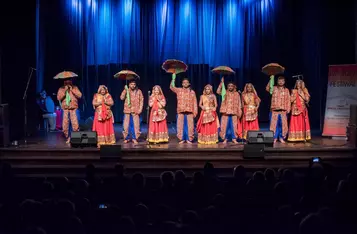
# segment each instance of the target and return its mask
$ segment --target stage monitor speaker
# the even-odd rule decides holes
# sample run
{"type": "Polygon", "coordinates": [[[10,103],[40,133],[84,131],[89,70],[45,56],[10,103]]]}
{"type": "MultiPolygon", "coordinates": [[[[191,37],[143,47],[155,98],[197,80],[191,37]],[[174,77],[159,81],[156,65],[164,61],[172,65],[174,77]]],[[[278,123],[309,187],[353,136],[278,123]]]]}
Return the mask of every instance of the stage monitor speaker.
{"type": "Polygon", "coordinates": [[[349,126],[357,126],[357,105],[350,105],[350,113],[349,126]]]}
{"type": "Polygon", "coordinates": [[[7,104],[0,104],[0,145],[1,147],[5,147],[10,145],[10,133],[9,114],[9,105],[7,104]]]}
{"type": "Polygon", "coordinates": [[[244,147],[243,154],[243,158],[247,159],[251,159],[264,158],[265,154],[264,147],[265,149],[265,145],[263,144],[245,144],[244,147]]]}
{"type": "Polygon", "coordinates": [[[77,132],[72,132],[71,134],[71,138],[70,142],[72,147],[76,148],[81,147],[96,147],[97,145],[97,132],[91,131],[81,131],[77,132]]]}
{"type": "Polygon", "coordinates": [[[247,140],[248,144],[264,144],[264,145],[269,147],[273,147],[274,141],[274,133],[271,131],[248,131],[247,136],[247,140]]]}
{"type": "Polygon", "coordinates": [[[101,159],[110,158],[116,158],[120,159],[121,157],[121,145],[102,145],[100,148],[100,155],[101,159]]]}

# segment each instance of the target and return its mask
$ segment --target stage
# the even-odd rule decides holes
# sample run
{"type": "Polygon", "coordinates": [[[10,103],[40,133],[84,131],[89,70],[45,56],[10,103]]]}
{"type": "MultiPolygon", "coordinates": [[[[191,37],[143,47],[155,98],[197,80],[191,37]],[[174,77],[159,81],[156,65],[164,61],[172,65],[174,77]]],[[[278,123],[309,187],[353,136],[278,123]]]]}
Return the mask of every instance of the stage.
{"type": "Polygon", "coordinates": [[[230,174],[236,165],[241,165],[255,170],[268,167],[275,168],[306,168],[311,157],[321,157],[324,162],[329,163],[336,167],[348,167],[352,165],[356,149],[348,144],[346,140],[336,140],[314,136],[311,142],[303,143],[277,143],[272,147],[266,147],[264,158],[256,159],[244,159],[244,143],[235,144],[231,143],[225,144],[220,143],[216,145],[184,144],[179,144],[175,134],[174,125],[170,125],[170,143],[166,144],[149,145],[143,140],[146,136],[146,126],[142,128],[141,141],[136,145],[131,143],[123,144],[120,125],[115,125],[117,144],[121,146],[121,153],[114,157],[101,158],[99,148],[72,148],[66,144],[61,132],[41,133],[28,139],[28,144],[4,148],[0,149],[0,161],[10,163],[18,174],[25,176],[76,176],[83,174],[85,165],[91,163],[95,165],[99,173],[106,175],[113,175],[113,168],[116,163],[124,164],[129,174],[138,171],[151,175],[156,175],[166,170],[184,169],[189,172],[197,171],[202,168],[205,162],[212,162],[219,173],[230,174]]]}

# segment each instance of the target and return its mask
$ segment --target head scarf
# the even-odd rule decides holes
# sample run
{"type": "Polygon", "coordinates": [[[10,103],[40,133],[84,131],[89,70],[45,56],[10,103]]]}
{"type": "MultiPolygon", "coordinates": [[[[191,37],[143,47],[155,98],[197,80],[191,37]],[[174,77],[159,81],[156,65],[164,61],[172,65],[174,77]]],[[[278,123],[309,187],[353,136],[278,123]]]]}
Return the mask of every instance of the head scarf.
{"type": "Polygon", "coordinates": [[[159,98],[165,98],[162,90],[160,86],[159,85],[155,85],[152,89],[152,95],[154,95],[154,92],[155,88],[158,88],[159,92],[159,98]]]}
{"type": "Polygon", "coordinates": [[[98,94],[101,94],[101,89],[105,89],[106,93],[104,94],[108,94],[108,88],[104,85],[100,85],[97,91],[98,94]]]}
{"type": "Polygon", "coordinates": [[[210,94],[209,95],[213,94],[213,87],[209,84],[208,84],[204,87],[203,92],[203,94],[206,95],[206,92],[205,91],[207,87],[210,89],[210,94]]]}
{"type": "Polygon", "coordinates": [[[296,80],[295,84],[294,89],[297,89],[297,85],[300,81],[301,85],[301,88],[304,92],[306,88],[305,85],[304,81],[299,79],[300,80],[296,80]]]}
{"type": "Polygon", "coordinates": [[[251,83],[247,83],[244,88],[242,95],[243,93],[243,95],[248,93],[248,85],[251,85],[252,87],[252,91],[254,94],[255,100],[256,98],[259,102],[261,101],[257,94],[257,93],[253,84],[251,83]]]}

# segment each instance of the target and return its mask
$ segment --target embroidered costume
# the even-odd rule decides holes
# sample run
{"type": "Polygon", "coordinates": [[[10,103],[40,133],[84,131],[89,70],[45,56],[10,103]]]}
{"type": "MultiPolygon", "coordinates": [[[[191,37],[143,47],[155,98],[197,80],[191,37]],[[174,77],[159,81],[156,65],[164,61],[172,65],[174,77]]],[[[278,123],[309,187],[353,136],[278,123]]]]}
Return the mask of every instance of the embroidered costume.
{"type": "Polygon", "coordinates": [[[166,104],[166,100],[164,95],[160,86],[157,85],[153,87],[152,94],[149,99],[149,105],[151,108],[149,122],[149,126],[147,140],[150,143],[161,143],[168,142],[169,138],[168,129],[166,119],[167,114],[164,108],[165,108],[166,104]]]}
{"type": "Polygon", "coordinates": [[[301,141],[310,140],[311,138],[310,125],[309,121],[308,112],[306,105],[310,100],[310,95],[302,80],[297,80],[291,95],[291,104],[292,102],[291,113],[290,124],[288,137],[288,141],[301,141]]]}
{"type": "Polygon", "coordinates": [[[217,90],[217,94],[222,95],[222,101],[220,109],[221,117],[220,137],[226,142],[229,140],[236,142],[236,139],[241,135],[239,131],[240,127],[239,126],[240,122],[239,120],[242,114],[240,94],[236,90],[236,86],[231,83],[228,86],[228,90],[225,92],[223,92],[225,89],[223,78],[217,90]]]}
{"type": "Polygon", "coordinates": [[[103,85],[99,85],[98,92],[94,95],[92,103],[95,112],[92,130],[97,132],[97,140],[98,146],[103,145],[115,144],[116,140],[115,141],[114,123],[114,119],[113,114],[111,110],[111,107],[114,103],[112,98],[108,91],[107,87],[103,85]]]}
{"type": "MultiPolygon", "coordinates": [[[[274,138],[275,140],[279,139],[282,143],[287,136],[288,130],[287,115],[290,111],[291,106],[290,99],[290,94],[289,90],[282,85],[280,86],[273,86],[273,90],[271,90],[269,82],[265,89],[272,94],[271,102],[270,125],[270,130],[274,132],[274,138]]],[[[274,77],[270,78],[274,80],[274,77]]],[[[283,77],[278,79],[284,79],[283,77]]]]}
{"type": "Polygon", "coordinates": [[[201,111],[200,117],[197,123],[198,143],[201,144],[215,144],[218,142],[218,138],[219,120],[216,112],[217,104],[217,100],[211,85],[206,85],[203,92],[203,95],[201,95],[199,104],[202,110],[201,111]],[[206,89],[209,89],[209,93],[207,93],[206,89]]]}
{"type": "Polygon", "coordinates": [[[140,115],[143,109],[143,104],[144,98],[141,90],[137,88],[135,81],[131,81],[129,84],[130,87],[134,82],[135,84],[132,88],[125,87],[121,94],[120,99],[124,101],[124,107],[123,132],[124,142],[128,142],[130,139],[130,135],[135,144],[141,133],[140,130],[140,115]]]}
{"type": "Polygon", "coordinates": [[[247,83],[242,94],[243,104],[244,104],[243,125],[243,137],[245,140],[247,136],[247,132],[250,130],[259,130],[258,115],[258,111],[261,100],[260,100],[254,87],[251,83],[247,83]]]}
{"type": "Polygon", "coordinates": [[[177,98],[177,136],[181,143],[183,141],[192,142],[194,138],[194,119],[197,115],[198,111],[196,93],[189,87],[185,87],[179,88],[175,87],[175,80],[176,76],[173,74],[171,85],[170,84],[170,89],[176,94],[177,98]]]}
{"type": "Polygon", "coordinates": [[[57,95],[57,99],[60,101],[63,112],[63,116],[62,129],[64,134],[67,139],[68,144],[70,140],[69,135],[69,124],[70,122],[73,130],[74,131],[79,131],[78,117],[77,116],[76,112],[78,108],[78,99],[82,98],[82,94],[80,91],[77,86],[72,85],[72,83],[70,80],[66,80],[64,86],[63,86],[58,90],[57,95]]]}

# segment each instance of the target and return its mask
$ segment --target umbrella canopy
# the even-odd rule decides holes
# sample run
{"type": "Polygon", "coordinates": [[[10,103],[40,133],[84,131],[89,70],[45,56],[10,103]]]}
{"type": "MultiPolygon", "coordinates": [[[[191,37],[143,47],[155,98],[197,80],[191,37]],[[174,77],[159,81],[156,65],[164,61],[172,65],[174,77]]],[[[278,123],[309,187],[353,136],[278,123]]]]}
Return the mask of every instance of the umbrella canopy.
{"type": "Polygon", "coordinates": [[[284,73],[285,69],[285,68],[277,63],[270,63],[266,65],[262,68],[262,72],[270,76],[279,74],[284,73]]]}
{"type": "Polygon", "coordinates": [[[235,72],[230,67],[226,66],[219,66],[217,67],[213,69],[212,68],[212,72],[220,75],[228,75],[235,74],[235,72]]]}
{"type": "Polygon", "coordinates": [[[182,72],[183,72],[187,71],[188,67],[183,61],[172,59],[167,59],[162,65],[162,69],[166,71],[167,73],[178,74],[182,72]]]}
{"type": "Polygon", "coordinates": [[[127,80],[140,79],[140,76],[134,72],[130,70],[123,70],[119,72],[114,75],[115,78],[124,79],[122,80],[127,80]]]}
{"type": "Polygon", "coordinates": [[[78,75],[73,72],[69,71],[64,71],[59,73],[53,78],[56,79],[67,79],[75,77],[78,77],[78,75]]]}

